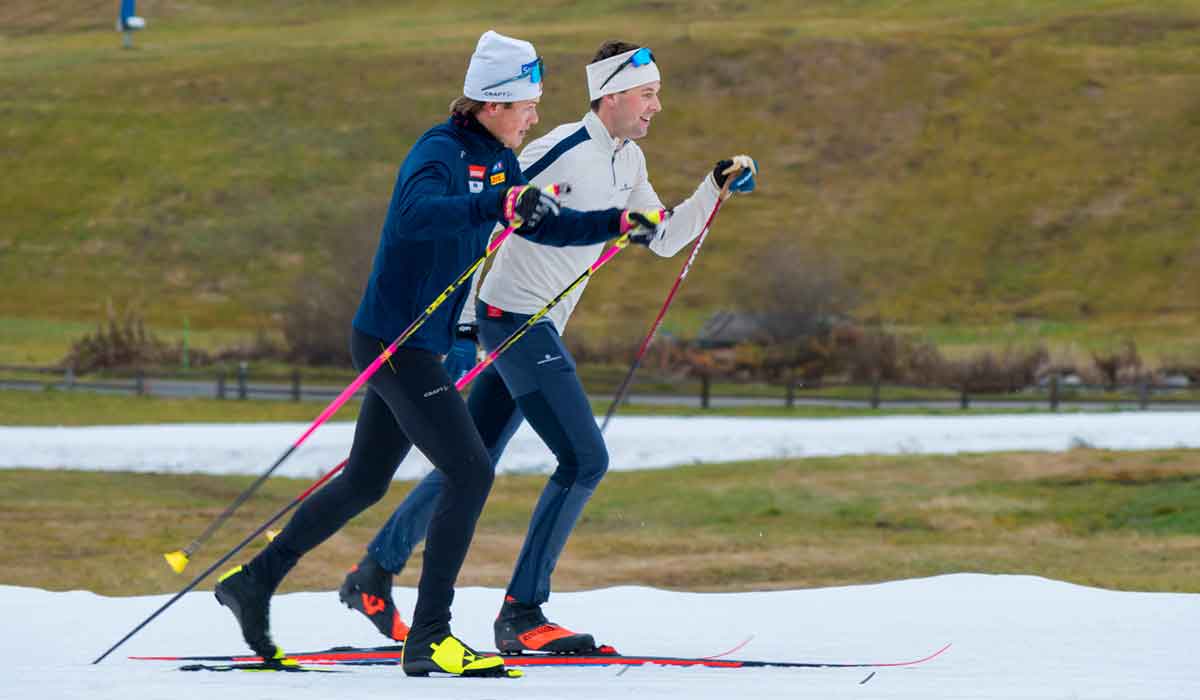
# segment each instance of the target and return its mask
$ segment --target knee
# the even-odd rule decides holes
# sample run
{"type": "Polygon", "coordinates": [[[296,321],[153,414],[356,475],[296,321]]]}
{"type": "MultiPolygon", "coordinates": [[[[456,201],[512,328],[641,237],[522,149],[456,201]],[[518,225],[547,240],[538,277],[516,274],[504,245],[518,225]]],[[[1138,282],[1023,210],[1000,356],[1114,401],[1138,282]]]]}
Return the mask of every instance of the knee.
{"type": "Polygon", "coordinates": [[[365,480],[360,479],[352,484],[351,497],[360,510],[364,510],[382,499],[386,494],[390,485],[390,480],[371,479],[365,480]]]}
{"type": "Polygon", "coordinates": [[[609,456],[603,441],[597,441],[577,451],[574,460],[561,462],[552,479],[566,489],[576,485],[592,490],[596,488],[608,470],[609,462],[609,456]]]}
{"type": "Polygon", "coordinates": [[[595,451],[589,454],[587,459],[581,461],[579,473],[575,483],[590,490],[594,490],[606,474],[609,466],[609,454],[602,441],[595,451]]]}
{"type": "Polygon", "coordinates": [[[443,472],[446,479],[453,482],[455,487],[463,491],[480,494],[484,497],[490,492],[494,479],[494,465],[487,451],[481,449],[474,451],[459,463],[453,473],[447,471],[443,472]]]}

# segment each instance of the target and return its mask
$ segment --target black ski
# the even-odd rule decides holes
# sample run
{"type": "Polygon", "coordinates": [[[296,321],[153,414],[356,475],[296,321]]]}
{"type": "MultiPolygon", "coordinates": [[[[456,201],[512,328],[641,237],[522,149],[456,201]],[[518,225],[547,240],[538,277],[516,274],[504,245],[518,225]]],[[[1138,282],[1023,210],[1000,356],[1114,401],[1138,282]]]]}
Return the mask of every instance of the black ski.
{"type": "Polygon", "coordinates": [[[239,663],[213,664],[192,664],[181,666],[179,671],[209,671],[222,672],[239,671],[262,672],[282,672],[299,673],[303,672],[340,673],[345,672],[338,670],[305,666],[290,663],[266,662],[243,662],[239,663]]]}
{"type": "MultiPolygon", "coordinates": [[[[575,654],[525,654],[503,657],[507,667],[545,666],[635,666],[650,665],[683,667],[696,666],[715,668],[748,668],[771,667],[798,668],[873,668],[917,666],[942,655],[951,645],[947,644],[935,652],[918,659],[894,662],[771,661],[722,658],[724,656],[686,657],[631,655],[612,653],[575,654]]],[[[343,646],[288,655],[288,659],[296,663],[360,666],[371,665],[400,665],[402,644],[378,647],[355,647],[343,646]]],[[[132,656],[137,660],[223,662],[219,664],[192,664],[180,670],[280,670],[263,668],[262,659],[254,656],[132,656]]],[[[298,667],[305,670],[326,670],[302,666],[298,667]]]]}

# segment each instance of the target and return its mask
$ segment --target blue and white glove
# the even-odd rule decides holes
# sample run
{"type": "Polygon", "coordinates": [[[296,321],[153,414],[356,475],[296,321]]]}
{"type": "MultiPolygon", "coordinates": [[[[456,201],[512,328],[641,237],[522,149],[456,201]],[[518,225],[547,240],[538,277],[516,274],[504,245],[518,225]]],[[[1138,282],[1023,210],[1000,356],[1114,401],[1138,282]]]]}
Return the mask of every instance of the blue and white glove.
{"type": "Polygon", "coordinates": [[[750,193],[755,189],[755,176],[757,172],[757,162],[747,155],[737,155],[730,159],[724,159],[716,163],[713,172],[714,180],[718,188],[723,188],[728,178],[732,175],[734,179],[730,184],[730,192],[750,193]]]}
{"type": "Polygon", "coordinates": [[[462,323],[457,326],[455,332],[455,339],[450,350],[444,360],[443,365],[451,380],[456,382],[477,364],[477,326],[472,323],[462,323]]]}

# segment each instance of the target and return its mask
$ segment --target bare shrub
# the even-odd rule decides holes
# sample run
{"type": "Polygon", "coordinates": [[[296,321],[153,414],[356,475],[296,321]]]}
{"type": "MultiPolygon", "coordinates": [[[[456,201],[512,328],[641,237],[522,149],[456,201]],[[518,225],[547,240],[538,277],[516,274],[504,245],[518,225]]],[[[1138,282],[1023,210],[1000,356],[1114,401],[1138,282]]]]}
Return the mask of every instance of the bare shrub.
{"type": "Polygon", "coordinates": [[[1008,348],[998,353],[990,350],[979,352],[965,359],[947,362],[947,378],[949,384],[974,392],[1008,393],[1018,391],[1035,383],[1040,369],[1048,360],[1049,354],[1044,345],[1033,348],[1020,349],[1008,348]]]}
{"type": "Polygon", "coordinates": [[[1095,369],[1099,374],[1103,385],[1110,390],[1114,389],[1118,384],[1137,381],[1140,377],[1142,372],[1142,361],[1137,351],[1136,344],[1131,340],[1126,340],[1119,348],[1098,352],[1092,352],[1091,356],[1095,369]]]}
{"type": "Polygon", "coordinates": [[[885,381],[893,382],[901,379],[901,341],[894,335],[886,332],[879,328],[864,329],[860,327],[843,328],[844,348],[850,380],[858,382],[885,381]]]}
{"type": "Polygon", "coordinates": [[[74,368],[76,372],[85,373],[101,369],[113,369],[137,367],[160,364],[168,360],[172,354],[170,345],[147,330],[140,314],[130,308],[118,315],[110,299],[106,306],[107,321],[99,323],[95,331],[74,342],[62,364],[74,368]]]}
{"type": "MultiPolygon", "coordinates": [[[[74,342],[66,357],[60,362],[61,366],[70,367],[81,374],[102,370],[123,370],[159,368],[181,365],[184,354],[183,344],[164,341],[148,328],[139,313],[132,309],[117,314],[110,300],[107,305],[105,321],[98,324],[96,330],[74,342]]],[[[244,361],[285,358],[285,349],[261,328],[252,339],[213,351],[190,347],[187,353],[189,366],[202,367],[223,361],[244,361]]]]}
{"type": "Polygon", "coordinates": [[[837,371],[838,341],[834,336],[834,329],[847,318],[859,301],[858,290],[845,279],[838,261],[823,255],[790,238],[777,238],[751,257],[741,284],[749,293],[744,296],[753,305],[743,310],[759,319],[762,351],[753,353],[743,348],[740,362],[733,359],[734,371],[776,380],[795,374],[808,381],[814,381],[832,371],[837,371]]]}

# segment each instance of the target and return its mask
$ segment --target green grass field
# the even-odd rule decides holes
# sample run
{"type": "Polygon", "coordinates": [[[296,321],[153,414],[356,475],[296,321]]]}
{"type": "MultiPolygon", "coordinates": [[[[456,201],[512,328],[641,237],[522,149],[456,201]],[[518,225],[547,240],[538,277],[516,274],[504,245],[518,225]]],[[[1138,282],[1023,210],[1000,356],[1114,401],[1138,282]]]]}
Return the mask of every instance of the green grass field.
{"type": "MultiPolygon", "coordinates": [[[[476,0],[439,6],[378,2],[143,2],[150,25],[125,52],[111,28],[116,7],[87,0],[52,4],[13,0],[0,9],[0,168],[11,174],[0,197],[0,363],[59,360],[70,340],[102,317],[106,303],[139,310],[160,332],[177,335],[187,317],[200,348],[263,329],[273,332],[296,280],[346,258],[369,259],[398,164],[415,137],[442,116],[458,89],[473,42],[486,27],[533,39],[550,64],[541,128],[577,118],[587,108],[581,68],[600,41],[617,35],[653,45],[665,75],[664,110],[644,143],[656,188],[669,204],[687,196],[713,160],[733,150],[754,153],[763,169],[760,191],[726,208],[671,317],[679,329],[694,328],[713,309],[753,305],[749,254],[794,243],[797,268],[836,265],[865,297],[860,312],[963,350],[1040,337],[1065,354],[1132,339],[1155,359],[1200,356],[1200,249],[1196,245],[1196,191],[1200,191],[1199,2],[1178,0],[872,0],[717,4],[669,0],[648,5],[618,0],[576,4],[537,0],[506,8],[476,0]]],[[[576,334],[636,341],[674,277],[679,261],[634,257],[598,276],[571,326],[576,334]]]]}
{"type": "MultiPolygon", "coordinates": [[[[767,461],[609,474],[584,515],[555,573],[558,590],[641,584],[677,589],[725,591],[852,584],[960,572],[1021,573],[1123,590],[1200,592],[1200,520],[1193,505],[1200,494],[1200,451],[1173,450],[1138,453],[1075,450],[1067,453],[867,457],[767,461]]],[[[0,583],[124,595],[171,592],[185,581],[170,572],[160,555],[191,542],[252,478],[0,469],[0,519],[6,536],[0,544],[0,583]]],[[[497,479],[459,584],[504,586],[544,476],[504,476],[497,479]]],[[[284,584],[284,590],[332,590],[412,484],[398,482],[386,498],[305,558],[284,584]]],[[[308,486],[303,480],[273,478],[193,559],[189,572],[197,573],[308,486]]],[[[398,578],[399,585],[415,586],[419,566],[413,565],[398,578]]]]}

